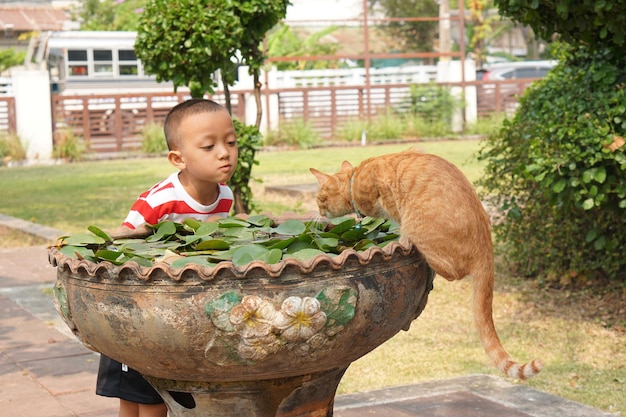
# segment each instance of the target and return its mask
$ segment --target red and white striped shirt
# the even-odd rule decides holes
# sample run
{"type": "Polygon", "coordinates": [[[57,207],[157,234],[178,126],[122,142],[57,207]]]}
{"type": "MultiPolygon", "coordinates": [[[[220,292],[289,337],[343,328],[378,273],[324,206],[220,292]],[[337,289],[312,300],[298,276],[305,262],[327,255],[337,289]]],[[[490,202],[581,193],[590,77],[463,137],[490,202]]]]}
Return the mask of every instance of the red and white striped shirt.
{"type": "Polygon", "coordinates": [[[178,177],[177,171],[139,196],[137,200],[132,207],[123,225],[133,229],[145,223],[150,224],[156,224],[166,219],[176,222],[180,222],[187,218],[193,218],[203,221],[211,216],[218,215],[225,217],[229,214],[233,201],[233,194],[230,188],[224,184],[219,184],[219,194],[217,200],[211,205],[203,205],[194,200],[183,187],[178,177]]]}

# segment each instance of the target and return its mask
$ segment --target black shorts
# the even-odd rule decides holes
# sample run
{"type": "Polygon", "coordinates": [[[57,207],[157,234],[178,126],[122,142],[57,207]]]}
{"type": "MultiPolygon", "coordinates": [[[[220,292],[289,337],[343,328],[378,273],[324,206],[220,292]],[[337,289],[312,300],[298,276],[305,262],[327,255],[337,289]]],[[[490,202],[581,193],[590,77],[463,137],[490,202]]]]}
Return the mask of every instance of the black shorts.
{"type": "Polygon", "coordinates": [[[113,397],[141,404],[162,404],[164,401],[155,389],[144,379],[140,373],[102,354],[100,358],[96,389],[96,394],[107,397],[113,397]]]}

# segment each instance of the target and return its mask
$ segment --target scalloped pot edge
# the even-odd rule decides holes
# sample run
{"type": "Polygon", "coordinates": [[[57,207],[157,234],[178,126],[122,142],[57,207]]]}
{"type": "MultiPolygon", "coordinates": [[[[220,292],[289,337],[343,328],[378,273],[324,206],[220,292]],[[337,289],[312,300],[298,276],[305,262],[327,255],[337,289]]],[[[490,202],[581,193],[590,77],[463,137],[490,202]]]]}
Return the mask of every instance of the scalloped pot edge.
{"type": "Polygon", "coordinates": [[[418,251],[413,245],[407,246],[399,242],[392,242],[384,247],[372,247],[362,251],[349,249],[336,256],[320,254],[304,262],[290,257],[272,265],[261,261],[254,261],[242,266],[236,266],[230,261],[222,261],[214,267],[208,267],[190,263],[179,269],[173,269],[168,264],[159,262],[148,268],[131,261],[119,266],[107,261],[96,263],[83,259],[78,259],[67,256],[62,253],[55,247],[49,247],[49,262],[53,266],[64,270],[68,269],[74,274],[105,277],[111,279],[129,279],[136,278],[142,281],[149,281],[155,278],[168,277],[175,282],[184,281],[195,277],[205,281],[210,280],[229,272],[234,278],[244,278],[256,271],[261,270],[273,278],[277,278],[292,267],[302,274],[312,274],[316,269],[329,268],[333,270],[341,270],[350,260],[355,260],[361,265],[366,265],[377,260],[388,261],[397,256],[408,256],[418,251]]]}

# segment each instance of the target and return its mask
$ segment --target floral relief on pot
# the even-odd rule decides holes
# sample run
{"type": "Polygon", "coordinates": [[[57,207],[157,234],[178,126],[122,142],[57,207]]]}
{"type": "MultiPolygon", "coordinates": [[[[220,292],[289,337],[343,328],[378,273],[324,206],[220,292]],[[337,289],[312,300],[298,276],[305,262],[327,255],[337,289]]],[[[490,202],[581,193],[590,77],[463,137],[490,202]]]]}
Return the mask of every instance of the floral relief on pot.
{"type": "Polygon", "coordinates": [[[205,357],[221,365],[239,364],[244,365],[262,361],[276,354],[314,357],[333,348],[334,337],[353,319],[358,299],[358,291],[346,286],[337,286],[324,289],[314,296],[290,296],[278,301],[259,295],[242,295],[234,291],[228,292],[207,302],[205,308],[206,313],[217,330],[205,348],[205,357]]]}

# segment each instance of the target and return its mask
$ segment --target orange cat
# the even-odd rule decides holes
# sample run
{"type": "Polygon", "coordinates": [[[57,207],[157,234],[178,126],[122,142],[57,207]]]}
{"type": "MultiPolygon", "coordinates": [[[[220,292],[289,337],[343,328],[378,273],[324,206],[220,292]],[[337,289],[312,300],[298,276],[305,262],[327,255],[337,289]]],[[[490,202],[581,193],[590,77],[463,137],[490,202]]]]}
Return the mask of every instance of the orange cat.
{"type": "Polygon", "coordinates": [[[346,160],[337,174],[329,175],[310,168],[320,183],[317,200],[321,215],[332,217],[353,213],[382,218],[391,218],[400,224],[401,238],[414,244],[434,271],[447,280],[459,280],[469,275],[473,276],[473,310],[479,337],[487,354],[494,362],[498,368],[509,376],[525,379],[537,374],[543,368],[540,360],[521,365],[513,361],[503,348],[493,323],[492,308],[494,273],[494,261],[489,218],[469,181],[457,167],[442,158],[412,150],[371,158],[364,161],[356,169],[346,160]]]}

